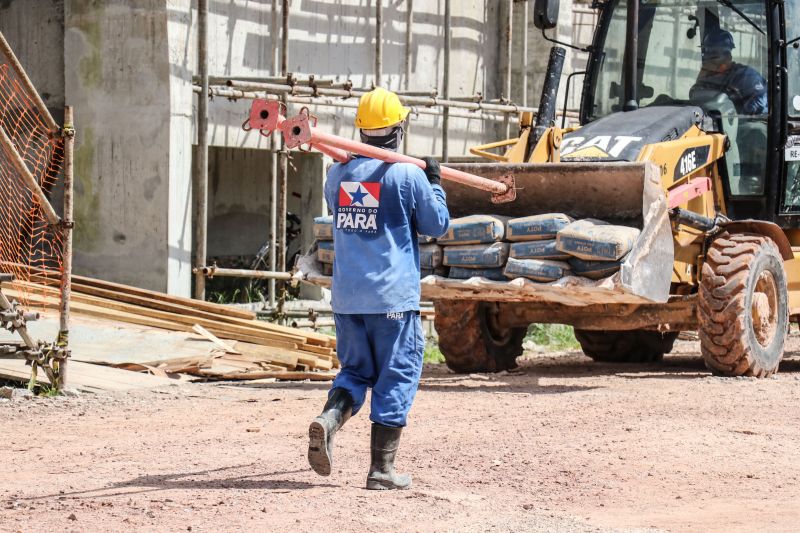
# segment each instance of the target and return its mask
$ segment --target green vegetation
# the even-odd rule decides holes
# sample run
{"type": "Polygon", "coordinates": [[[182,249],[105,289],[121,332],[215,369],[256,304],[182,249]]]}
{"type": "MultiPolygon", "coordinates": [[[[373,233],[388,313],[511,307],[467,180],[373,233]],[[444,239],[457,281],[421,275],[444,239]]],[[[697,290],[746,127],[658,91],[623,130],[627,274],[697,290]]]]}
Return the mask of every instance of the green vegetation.
{"type": "Polygon", "coordinates": [[[426,340],[426,343],[424,351],[424,363],[440,364],[445,362],[445,359],[443,355],[438,346],[438,343],[436,339],[432,337],[428,337],[426,340]]]}
{"type": "Polygon", "coordinates": [[[547,350],[568,350],[579,349],[580,345],[575,338],[572,326],[557,324],[530,324],[525,338],[525,342],[531,342],[547,350]]]}

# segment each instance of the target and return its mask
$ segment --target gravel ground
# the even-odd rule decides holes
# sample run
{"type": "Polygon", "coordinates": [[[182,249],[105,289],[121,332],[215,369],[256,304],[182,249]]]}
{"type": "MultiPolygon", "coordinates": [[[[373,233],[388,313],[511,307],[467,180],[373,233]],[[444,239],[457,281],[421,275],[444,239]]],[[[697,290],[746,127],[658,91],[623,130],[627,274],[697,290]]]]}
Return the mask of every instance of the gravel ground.
{"type": "MultiPolygon", "coordinates": [[[[0,400],[3,442],[0,446],[0,531],[682,531],[796,531],[800,518],[800,461],[796,458],[800,436],[800,353],[791,350],[777,377],[768,380],[713,378],[704,368],[694,343],[679,341],[676,353],[655,365],[597,365],[577,353],[531,354],[521,359],[520,372],[458,377],[439,364],[427,367],[398,458],[398,468],[414,475],[411,491],[378,493],[363,490],[368,465],[369,422],[365,411],[352,419],[337,436],[334,472],[329,478],[316,477],[306,464],[307,425],[323,404],[328,384],[269,383],[252,386],[221,384],[190,385],[125,395],[83,395],[78,397],[0,400]]],[[[791,348],[800,347],[800,339],[792,337],[791,348]]]]}

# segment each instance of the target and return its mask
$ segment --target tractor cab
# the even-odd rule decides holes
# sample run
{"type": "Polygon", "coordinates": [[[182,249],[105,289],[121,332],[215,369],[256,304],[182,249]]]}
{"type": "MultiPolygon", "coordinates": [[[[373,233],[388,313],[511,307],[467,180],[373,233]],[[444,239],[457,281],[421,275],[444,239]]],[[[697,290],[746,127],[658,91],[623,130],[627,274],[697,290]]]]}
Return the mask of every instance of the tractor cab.
{"type": "MultiPolygon", "coordinates": [[[[638,137],[630,132],[644,129],[663,135],[662,142],[685,135],[693,111],[682,112],[679,108],[701,109],[704,117],[695,124],[706,133],[723,132],[729,141],[719,171],[724,191],[724,213],[734,219],[752,218],[776,222],[783,227],[797,227],[800,210],[800,128],[800,102],[800,1],[772,2],[764,0],[642,0],[635,2],[611,0],[594,2],[600,12],[585,74],[580,115],[582,129],[564,136],[565,156],[591,141],[590,129],[613,130],[626,137],[638,137]]],[[[540,0],[535,11],[535,21],[542,30],[554,26],[557,2],[540,0]]],[[[625,160],[635,160],[634,142],[629,144],[625,160]]]]}

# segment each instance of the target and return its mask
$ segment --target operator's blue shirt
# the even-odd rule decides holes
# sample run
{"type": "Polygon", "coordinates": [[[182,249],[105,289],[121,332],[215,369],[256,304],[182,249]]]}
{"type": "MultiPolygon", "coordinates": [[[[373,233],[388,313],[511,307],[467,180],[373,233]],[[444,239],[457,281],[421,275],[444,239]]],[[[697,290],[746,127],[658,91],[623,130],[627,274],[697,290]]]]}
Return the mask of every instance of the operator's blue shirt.
{"type": "Polygon", "coordinates": [[[730,97],[738,113],[752,115],[768,115],[767,83],[761,74],[752,67],[734,62],[727,70],[720,72],[711,72],[701,71],[697,81],[690,91],[690,98],[693,90],[706,88],[724,92],[730,97]]]}
{"type": "Polygon", "coordinates": [[[345,164],[334,164],[329,171],[325,187],[325,197],[333,219],[334,250],[335,254],[332,289],[332,310],[339,314],[377,314],[418,310],[420,297],[420,276],[419,253],[417,234],[439,237],[447,231],[449,222],[445,191],[439,186],[430,184],[424,172],[414,165],[402,163],[392,164],[369,158],[358,157],[345,164]]]}

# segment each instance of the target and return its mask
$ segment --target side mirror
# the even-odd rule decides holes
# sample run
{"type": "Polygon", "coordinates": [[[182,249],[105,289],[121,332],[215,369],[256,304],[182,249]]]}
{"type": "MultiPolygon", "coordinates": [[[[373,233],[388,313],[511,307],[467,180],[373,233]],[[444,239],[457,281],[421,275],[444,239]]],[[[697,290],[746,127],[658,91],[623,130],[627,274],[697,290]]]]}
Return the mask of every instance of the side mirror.
{"type": "Polygon", "coordinates": [[[559,6],[559,0],[535,0],[534,5],[533,21],[536,28],[543,30],[556,28],[558,22],[559,6]]]}

